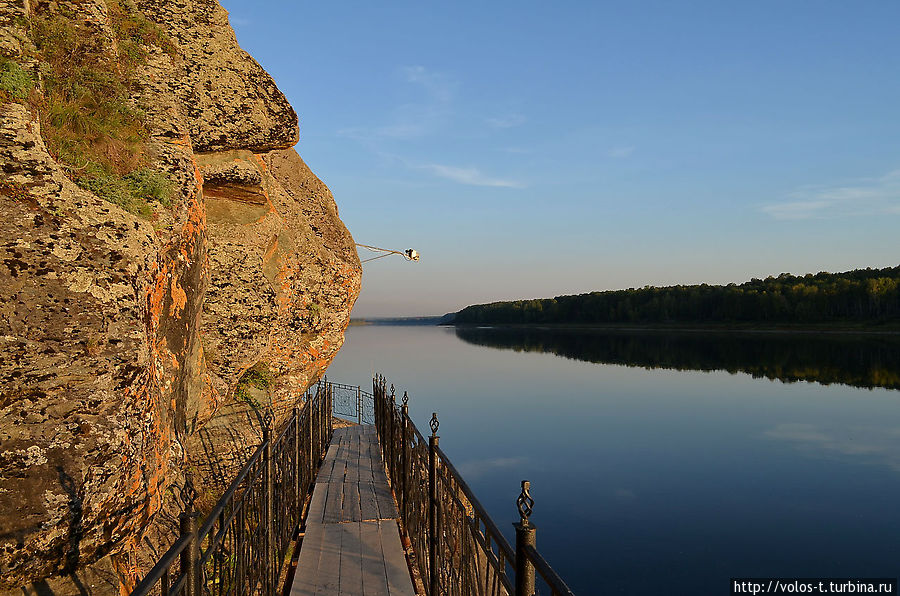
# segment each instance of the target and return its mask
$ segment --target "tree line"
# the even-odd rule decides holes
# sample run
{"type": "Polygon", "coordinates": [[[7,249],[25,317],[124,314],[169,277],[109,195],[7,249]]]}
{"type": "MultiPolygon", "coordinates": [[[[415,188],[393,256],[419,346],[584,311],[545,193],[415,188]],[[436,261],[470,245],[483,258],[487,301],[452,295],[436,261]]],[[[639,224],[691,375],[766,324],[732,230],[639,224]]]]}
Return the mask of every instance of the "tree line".
{"type": "Polygon", "coordinates": [[[786,273],[740,284],[716,285],[706,284],[635,288],[538,299],[500,302],[468,306],[456,314],[454,324],[610,324],[755,323],[778,324],[879,323],[900,321],[900,266],[881,269],[862,269],[839,273],[822,273],[797,276],[786,273]]]}

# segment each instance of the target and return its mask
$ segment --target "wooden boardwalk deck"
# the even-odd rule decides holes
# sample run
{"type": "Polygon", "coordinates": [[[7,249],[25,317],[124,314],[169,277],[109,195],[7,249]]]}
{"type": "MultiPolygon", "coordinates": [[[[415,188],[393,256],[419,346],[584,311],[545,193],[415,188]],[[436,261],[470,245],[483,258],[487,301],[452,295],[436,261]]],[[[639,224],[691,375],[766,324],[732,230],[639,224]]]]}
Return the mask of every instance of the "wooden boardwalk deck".
{"type": "Polygon", "coordinates": [[[389,488],[375,430],[373,426],[355,426],[335,430],[326,458],[319,472],[311,501],[297,567],[290,593],[291,596],[333,595],[338,596],[415,596],[397,525],[397,508],[389,488]]]}

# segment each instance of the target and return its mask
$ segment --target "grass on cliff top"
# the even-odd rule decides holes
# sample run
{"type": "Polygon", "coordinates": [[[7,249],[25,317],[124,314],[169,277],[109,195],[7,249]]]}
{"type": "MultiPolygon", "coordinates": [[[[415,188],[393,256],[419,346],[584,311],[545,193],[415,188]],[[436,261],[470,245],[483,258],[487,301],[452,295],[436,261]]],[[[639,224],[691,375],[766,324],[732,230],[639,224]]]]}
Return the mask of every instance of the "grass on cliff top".
{"type": "Polygon", "coordinates": [[[63,10],[38,13],[32,20],[32,36],[38,51],[44,94],[33,102],[41,117],[43,137],[50,152],[78,185],[133,213],[148,217],[152,212],[152,203],[168,207],[172,185],[163,173],[148,167],[146,115],[130,101],[136,68],[147,59],[146,45],[153,44],[174,51],[172,44],[158,27],[141,15],[128,2],[108,2],[109,13],[116,39],[116,49],[111,48],[96,27],[63,10]]]}

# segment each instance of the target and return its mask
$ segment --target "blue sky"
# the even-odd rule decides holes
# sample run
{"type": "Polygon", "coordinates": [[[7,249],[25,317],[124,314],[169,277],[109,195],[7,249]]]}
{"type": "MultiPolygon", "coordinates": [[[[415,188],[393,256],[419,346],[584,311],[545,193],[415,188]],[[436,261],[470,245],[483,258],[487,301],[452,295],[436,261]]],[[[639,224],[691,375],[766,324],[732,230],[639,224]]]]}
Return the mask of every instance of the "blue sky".
{"type": "Polygon", "coordinates": [[[443,314],[473,303],[675,283],[725,283],[785,272],[800,273],[900,264],[900,1],[623,2],[290,2],[225,0],[240,44],[270,72],[301,117],[300,155],[333,191],[343,219],[358,242],[397,249],[416,248],[423,256],[417,264],[393,256],[364,265],[363,290],[353,316],[443,314]]]}

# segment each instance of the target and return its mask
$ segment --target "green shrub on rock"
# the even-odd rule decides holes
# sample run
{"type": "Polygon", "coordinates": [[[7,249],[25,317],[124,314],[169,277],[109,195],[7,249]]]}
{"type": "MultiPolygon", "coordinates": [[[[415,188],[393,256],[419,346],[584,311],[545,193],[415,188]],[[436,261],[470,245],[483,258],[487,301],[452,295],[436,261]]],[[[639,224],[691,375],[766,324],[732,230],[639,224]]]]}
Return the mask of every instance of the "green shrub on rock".
{"type": "Polygon", "coordinates": [[[30,92],[34,86],[34,80],[30,73],[14,61],[0,57],[0,100],[5,99],[23,100],[28,98],[30,92]]]}

